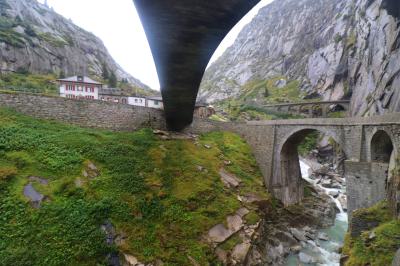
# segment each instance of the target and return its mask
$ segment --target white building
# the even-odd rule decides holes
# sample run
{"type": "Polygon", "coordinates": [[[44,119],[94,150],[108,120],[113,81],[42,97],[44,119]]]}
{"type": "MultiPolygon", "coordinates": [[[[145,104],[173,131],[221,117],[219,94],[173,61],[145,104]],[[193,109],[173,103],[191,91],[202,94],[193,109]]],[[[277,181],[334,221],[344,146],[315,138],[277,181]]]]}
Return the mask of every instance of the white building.
{"type": "Polygon", "coordinates": [[[147,97],[147,101],[146,106],[150,108],[163,109],[163,101],[162,97],[158,96],[154,97],[147,97]]]}
{"type": "Polygon", "coordinates": [[[135,96],[129,96],[128,99],[128,103],[129,105],[140,106],[145,107],[146,105],[146,99],[145,97],[135,96]]]}
{"type": "Polygon", "coordinates": [[[99,100],[99,90],[102,88],[103,84],[93,80],[85,76],[75,76],[63,79],[58,79],[60,96],[65,98],[80,99],[90,99],[99,100]]]}

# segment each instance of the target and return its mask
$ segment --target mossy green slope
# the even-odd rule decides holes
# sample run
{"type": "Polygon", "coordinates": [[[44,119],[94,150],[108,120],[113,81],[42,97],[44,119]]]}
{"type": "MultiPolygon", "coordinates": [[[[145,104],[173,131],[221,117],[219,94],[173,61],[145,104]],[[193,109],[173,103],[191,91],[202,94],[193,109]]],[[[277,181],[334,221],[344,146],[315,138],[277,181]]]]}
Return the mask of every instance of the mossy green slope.
{"type": "Polygon", "coordinates": [[[217,132],[203,135],[196,140],[160,140],[149,129],[131,133],[118,133],[80,128],[54,122],[39,120],[17,114],[9,110],[0,109],[0,265],[105,265],[107,254],[116,250],[136,256],[143,262],[150,262],[160,259],[167,265],[190,265],[189,257],[194,259],[201,265],[216,262],[211,247],[202,239],[209,229],[219,223],[223,223],[226,216],[236,211],[242,204],[236,197],[251,192],[265,199],[269,198],[263,186],[262,178],[250,149],[241,138],[231,133],[217,132]],[[34,181],[32,186],[47,197],[39,209],[32,208],[23,194],[23,188],[29,181],[28,176],[39,176],[50,180],[47,186],[34,181]],[[107,246],[105,240],[105,235],[100,228],[106,220],[110,220],[119,234],[125,236],[119,246],[107,246]],[[236,175],[242,182],[239,188],[234,190],[225,188],[218,174],[221,167],[236,175]],[[98,167],[100,175],[94,178],[86,177],[81,173],[91,161],[98,167]],[[232,161],[229,165],[223,162],[232,161]]]}
{"type": "Polygon", "coordinates": [[[380,223],[377,227],[365,232],[359,237],[353,238],[348,234],[345,240],[345,245],[343,248],[343,253],[349,257],[345,265],[348,266],[362,266],[366,265],[377,266],[388,266],[392,264],[392,261],[396,252],[400,247],[400,221],[392,218],[391,214],[386,202],[382,202],[368,209],[361,209],[356,211],[353,215],[361,216],[368,221],[374,221],[380,223]]]}

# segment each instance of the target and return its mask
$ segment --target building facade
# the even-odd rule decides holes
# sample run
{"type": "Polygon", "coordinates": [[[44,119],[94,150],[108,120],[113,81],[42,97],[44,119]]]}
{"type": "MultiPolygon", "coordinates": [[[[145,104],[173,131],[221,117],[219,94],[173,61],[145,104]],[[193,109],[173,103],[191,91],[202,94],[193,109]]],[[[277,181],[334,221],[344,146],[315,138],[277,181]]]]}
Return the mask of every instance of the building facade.
{"type": "Polygon", "coordinates": [[[99,99],[103,101],[111,102],[115,103],[128,104],[128,96],[124,95],[120,89],[114,88],[102,88],[99,93],[99,99]]]}
{"type": "Polygon", "coordinates": [[[196,117],[205,119],[210,117],[216,113],[215,109],[211,106],[205,103],[197,102],[195,106],[194,112],[194,116],[196,117]]]}
{"type": "Polygon", "coordinates": [[[146,107],[158,109],[163,109],[163,102],[162,97],[158,96],[148,97],[137,95],[128,95],[120,89],[116,88],[109,88],[101,83],[93,80],[91,78],[84,76],[74,76],[69,78],[61,79],[56,80],[59,84],[59,92],[61,97],[73,99],[87,99],[98,100],[115,103],[126,104],[136,106],[146,107]]]}
{"type": "Polygon", "coordinates": [[[86,99],[99,100],[99,92],[103,85],[103,84],[93,80],[85,76],[74,76],[68,78],[62,79],[58,79],[57,81],[59,85],[59,92],[61,97],[75,99],[86,99]]]}
{"type": "Polygon", "coordinates": [[[129,105],[140,106],[145,107],[146,105],[146,99],[145,97],[137,96],[129,96],[128,99],[128,103],[129,105]]]}
{"type": "Polygon", "coordinates": [[[146,100],[146,107],[158,109],[163,109],[163,100],[161,96],[157,96],[153,97],[147,97],[146,100]]]}

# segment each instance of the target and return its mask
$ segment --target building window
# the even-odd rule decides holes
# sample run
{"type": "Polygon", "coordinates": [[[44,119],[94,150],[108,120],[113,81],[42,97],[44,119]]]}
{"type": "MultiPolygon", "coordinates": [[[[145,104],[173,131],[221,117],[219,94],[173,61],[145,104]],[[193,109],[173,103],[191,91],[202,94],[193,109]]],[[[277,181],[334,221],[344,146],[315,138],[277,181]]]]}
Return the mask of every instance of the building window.
{"type": "Polygon", "coordinates": [[[138,99],[135,99],[135,103],[139,102],[138,101],[138,99]]]}
{"type": "Polygon", "coordinates": [[[154,105],[159,105],[159,102],[155,100],[154,103],[154,105]]]}

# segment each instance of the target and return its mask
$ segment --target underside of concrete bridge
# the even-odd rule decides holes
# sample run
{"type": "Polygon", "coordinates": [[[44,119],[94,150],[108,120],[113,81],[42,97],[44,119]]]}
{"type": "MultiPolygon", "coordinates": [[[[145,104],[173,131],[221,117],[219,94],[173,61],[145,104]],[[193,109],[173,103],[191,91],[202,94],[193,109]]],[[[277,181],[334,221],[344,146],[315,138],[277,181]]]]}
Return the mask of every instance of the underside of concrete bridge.
{"type": "Polygon", "coordinates": [[[160,82],[166,118],[169,129],[174,130],[180,130],[192,123],[194,107],[199,87],[205,70],[215,50],[229,32],[260,0],[215,0],[211,1],[199,0],[133,0],[139,14],[151,48],[160,82]]]}

